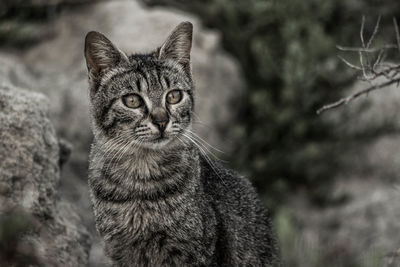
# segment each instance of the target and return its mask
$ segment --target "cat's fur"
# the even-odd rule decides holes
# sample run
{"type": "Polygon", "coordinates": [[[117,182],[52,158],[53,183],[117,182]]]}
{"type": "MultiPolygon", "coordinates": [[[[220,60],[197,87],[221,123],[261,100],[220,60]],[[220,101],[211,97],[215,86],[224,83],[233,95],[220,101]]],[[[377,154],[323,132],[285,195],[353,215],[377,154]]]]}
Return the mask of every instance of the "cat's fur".
{"type": "Polygon", "coordinates": [[[105,242],[105,249],[115,266],[280,266],[278,251],[267,213],[248,180],[212,161],[194,144],[195,138],[190,129],[194,104],[194,88],[190,68],[190,54],[192,38],[192,23],[182,22],[172,33],[161,47],[152,53],[127,56],[100,33],[91,32],[86,36],[85,53],[89,75],[89,90],[94,140],[90,156],[89,181],[97,228],[105,242]],[[133,109],[124,105],[121,97],[134,93],[141,94],[144,106],[133,109]],[[166,103],[165,96],[170,89],[180,89],[183,96],[179,103],[172,105],[166,103]],[[167,118],[167,125],[163,136],[154,118],[161,113],[167,118]]]}

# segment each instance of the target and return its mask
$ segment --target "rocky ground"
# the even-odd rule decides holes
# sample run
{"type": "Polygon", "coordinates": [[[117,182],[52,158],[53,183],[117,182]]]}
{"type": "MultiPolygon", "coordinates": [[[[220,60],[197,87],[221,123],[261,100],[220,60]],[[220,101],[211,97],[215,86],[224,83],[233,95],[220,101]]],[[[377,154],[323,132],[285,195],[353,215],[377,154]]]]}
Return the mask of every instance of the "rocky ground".
{"type": "MultiPolygon", "coordinates": [[[[24,206],[38,221],[47,218],[40,231],[36,231],[36,238],[44,255],[62,255],[55,260],[77,266],[105,266],[107,262],[102,251],[102,246],[95,230],[86,183],[88,150],[92,138],[89,125],[86,71],[83,55],[84,35],[91,30],[101,31],[126,52],[145,52],[161,44],[171,29],[181,21],[188,20],[194,23],[193,71],[197,87],[197,132],[208,141],[229,153],[229,139],[216,130],[230,127],[232,107],[230,103],[244,93],[240,69],[235,60],[225,53],[221,47],[219,34],[203,28],[197,18],[176,11],[163,8],[146,9],[134,1],[116,1],[104,1],[66,9],[50,24],[45,26],[45,38],[34,46],[21,50],[0,49],[0,105],[0,179],[0,203],[6,201],[15,206],[24,206]],[[60,158],[65,161],[69,146],[73,151],[60,172],[60,158]],[[42,239],[42,229],[45,236],[58,238],[42,239]],[[94,242],[90,247],[90,235],[94,242]],[[15,87],[27,88],[22,90],[15,87]]],[[[291,237],[290,251],[283,251],[284,255],[297,261],[297,266],[313,266],[313,256],[306,254],[304,246],[310,246],[312,250],[328,258],[336,259],[347,253],[352,258],[361,257],[366,266],[382,266],[382,261],[388,266],[397,266],[400,226],[397,222],[400,214],[397,204],[400,200],[399,178],[400,138],[397,134],[383,137],[358,149],[352,155],[343,155],[351,165],[350,171],[342,172],[334,190],[336,194],[349,196],[344,204],[324,209],[315,208],[305,201],[306,197],[301,193],[293,197],[285,209],[296,224],[296,236],[302,240],[298,242],[291,237]]],[[[340,115],[327,115],[325,119],[339,119],[341,115],[353,117],[349,124],[342,125],[338,131],[363,131],[370,121],[399,122],[397,115],[400,110],[400,90],[393,88],[369,95],[370,106],[361,114],[355,112],[363,100],[340,111],[340,115]]]]}

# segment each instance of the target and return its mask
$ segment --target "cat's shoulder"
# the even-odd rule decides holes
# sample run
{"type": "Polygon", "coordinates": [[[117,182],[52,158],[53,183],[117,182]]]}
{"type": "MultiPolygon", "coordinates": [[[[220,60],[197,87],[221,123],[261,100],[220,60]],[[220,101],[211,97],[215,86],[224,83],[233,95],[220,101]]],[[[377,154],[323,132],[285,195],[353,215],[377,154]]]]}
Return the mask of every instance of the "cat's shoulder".
{"type": "Polygon", "coordinates": [[[251,183],[250,180],[231,169],[224,166],[219,162],[208,159],[203,156],[200,156],[201,178],[205,192],[211,196],[214,201],[220,201],[226,204],[245,206],[249,205],[253,205],[259,202],[258,196],[255,189],[251,183]]]}

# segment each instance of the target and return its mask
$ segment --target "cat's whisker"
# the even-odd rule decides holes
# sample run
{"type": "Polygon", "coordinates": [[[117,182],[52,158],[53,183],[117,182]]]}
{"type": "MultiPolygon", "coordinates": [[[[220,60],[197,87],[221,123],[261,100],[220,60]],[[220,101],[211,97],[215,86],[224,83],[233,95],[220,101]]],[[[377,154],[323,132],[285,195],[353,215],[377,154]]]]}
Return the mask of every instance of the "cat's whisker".
{"type": "MultiPolygon", "coordinates": [[[[119,162],[120,159],[126,156],[126,153],[131,150],[133,150],[136,148],[140,147],[140,146],[143,142],[143,140],[139,138],[131,141],[129,143],[119,157],[119,159],[115,161],[118,162],[119,162]]],[[[119,179],[126,177],[130,177],[132,175],[131,171],[128,171],[128,173],[121,172],[118,176],[119,179]]]]}
{"type": "Polygon", "coordinates": [[[190,134],[185,134],[184,132],[180,133],[193,141],[193,143],[195,143],[199,146],[200,146],[213,156],[215,159],[225,163],[227,163],[227,161],[226,161],[222,159],[221,159],[211,151],[198,139],[197,140],[195,136],[188,135],[190,134]]]}
{"type": "Polygon", "coordinates": [[[100,147],[105,147],[105,149],[100,149],[98,153],[102,154],[101,157],[101,161],[105,160],[103,159],[107,157],[108,157],[111,152],[119,146],[123,144],[126,140],[125,134],[122,134],[114,140],[112,139],[109,140],[100,147]],[[108,146],[109,145],[111,146],[108,146]]]}
{"type": "Polygon", "coordinates": [[[210,144],[205,140],[197,134],[189,129],[185,129],[187,132],[193,135],[203,142],[206,145],[212,149],[213,149],[218,152],[225,154],[226,154],[225,152],[215,147],[210,144]]]}
{"type": "Polygon", "coordinates": [[[126,138],[125,135],[121,135],[120,137],[116,138],[114,142],[110,142],[109,144],[102,146],[105,147],[105,150],[102,151],[105,153],[111,152],[111,151],[116,149],[119,146],[125,142],[126,142],[126,138]]]}
{"type": "MultiPolygon", "coordinates": [[[[203,147],[198,143],[191,138],[190,136],[183,134],[182,135],[182,136],[187,138],[187,140],[197,147],[207,159],[210,159],[203,147]]],[[[211,165],[211,162],[210,163],[211,165]]]]}
{"type": "Polygon", "coordinates": [[[106,168],[105,173],[108,173],[109,169],[115,164],[114,161],[115,157],[117,157],[126,147],[127,146],[128,146],[130,142],[127,142],[125,138],[123,143],[122,141],[123,146],[115,152],[114,153],[110,161],[106,163],[107,167],[107,170],[106,168]]]}
{"type": "Polygon", "coordinates": [[[188,141],[195,145],[199,150],[202,155],[203,155],[207,162],[210,166],[214,172],[220,179],[222,183],[226,186],[227,186],[221,176],[219,172],[217,167],[214,164],[210,158],[204,150],[204,149],[200,147],[200,146],[187,136],[186,135],[182,135],[187,138],[188,138],[188,141]]]}
{"type": "Polygon", "coordinates": [[[192,111],[192,113],[196,118],[197,116],[198,121],[202,123],[206,124],[195,111],[192,111]]]}
{"type": "Polygon", "coordinates": [[[114,139],[110,139],[108,140],[104,143],[99,146],[102,148],[106,148],[104,149],[98,150],[97,149],[96,154],[100,154],[105,155],[103,154],[112,148],[115,144],[116,143],[121,141],[122,140],[121,136],[119,137],[118,137],[114,139]],[[111,145],[111,146],[108,145],[112,144],[111,145]]]}
{"type": "Polygon", "coordinates": [[[122,134],[116,137],[109,140],[103,144],[100,146],[106,149],[102,150],[103,151],[105,152],[113,149],[120,144],[126,140],[126,138],[127,134],[123,133],[122,134]]]}
{"type": "Polygon", "coordinates": [[[193,121],[190,123],[195,124],[205,127],[209,129],[213,129],[214,128],[209,125],[198,121],[193,121]]]}
{"type": "MultiPolygon", "coordinates": [[[[131,147],[135,145],[135,142],[131,141],[125,146],[125,147],[124,151],[120,152],[120,154],[119,159],[116,160],[115,164],[119,162],[120,159],[124,157],[127,150],[128,152],[131,148],[131,147]]],[[[126,173],[125,172],[121,172],[117,175],[118,176],[113,178],[121,179],[125,177],[126,177],[126,173]]]]}
{"type": "Polygon", "coordinates": [[[128,151],[134,148],[135,148],[136,145],[138,145],[137,139],[134,139],[130,141],[129,142],[125,147],[125,148],[119,156],[116,161],[117,162],[119,162],[125,155],[128,151]]]}
{"type": "Polygon", "coordinates": [[[126,133],[122,133],[122,134],[118,136],[115,138],[109,139],[108,141],[101,145],[101,147],[106,147],[106,150],[103,151],[105,151],[109,149],[113,148],[113,146],[119,143],[121,142],[119,141],[125,141],[126,139],[126,135],[127,135],[126,133]],[[111,146],[108,145],[112,144],[111,145],[111,146]]]}
{"type": "Polygon", "coordinates": [[[127,151],[129,151],[129,149],[131,146],[133,142],[134,141],[131,141],[127,143],[123,149],[121,149],[121,150],[118,157],[117,157],[115,162],[117,163],[120,162],[120,161],[124,156],[127,151]]]}

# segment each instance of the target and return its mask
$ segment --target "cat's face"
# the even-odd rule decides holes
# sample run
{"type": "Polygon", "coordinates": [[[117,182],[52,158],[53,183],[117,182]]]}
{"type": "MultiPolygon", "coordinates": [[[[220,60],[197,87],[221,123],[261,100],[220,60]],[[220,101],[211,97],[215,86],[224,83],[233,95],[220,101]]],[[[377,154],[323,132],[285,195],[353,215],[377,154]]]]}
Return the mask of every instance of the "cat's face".
{"type": "Polygon", "coordinates": [[[132,147],[144,147],[154,149],[160,149],[167,145],[178,144],[181,140],[183,132],[189,127],[194,104],[193,99],[193,84],[190,72],[190,54],[192,34],[192,25],[186,22],[180,24],[172,33],[161,47],[153,53],[145,55],[133,55],[128,57],[101,34],[96,32],[89,32],[86,38],[85,53],[89,73],[90,89],[90,98],[94,122],[94,129],[95,135],[100,136],[108,142],[115,144],[124,144],[128,140],[132,147]]]}

